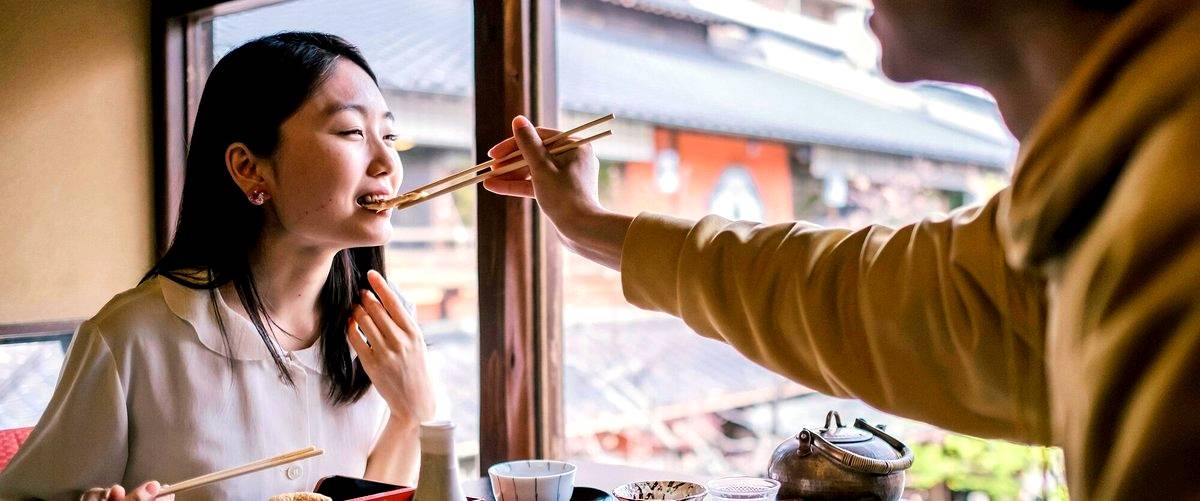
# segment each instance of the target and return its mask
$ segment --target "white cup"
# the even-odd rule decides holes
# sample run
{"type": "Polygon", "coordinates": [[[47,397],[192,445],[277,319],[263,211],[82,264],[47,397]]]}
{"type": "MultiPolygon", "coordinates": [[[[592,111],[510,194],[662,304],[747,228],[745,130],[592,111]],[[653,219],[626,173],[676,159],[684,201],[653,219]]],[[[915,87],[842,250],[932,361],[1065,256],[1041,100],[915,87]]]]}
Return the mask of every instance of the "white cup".
{"type": "Polygon", "coordinates": [[[518,460],[493,465],[488,470],[494,496],[497,501],[569,501],[574,488],[575,465],[561,461],[543,460],[518,460]]]}

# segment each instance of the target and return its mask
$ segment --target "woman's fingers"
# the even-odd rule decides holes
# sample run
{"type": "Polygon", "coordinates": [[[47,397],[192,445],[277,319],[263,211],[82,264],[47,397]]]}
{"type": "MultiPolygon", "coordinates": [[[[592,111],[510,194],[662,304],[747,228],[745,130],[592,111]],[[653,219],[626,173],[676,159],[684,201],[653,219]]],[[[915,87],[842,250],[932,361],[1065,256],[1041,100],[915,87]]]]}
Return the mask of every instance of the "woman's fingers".
{"type": "Polygon", "coordinates": [[[354,308],[353,318],[357,323],[359,328],[372,348],[380,348],[388,345],[379,329],[369,313],[361,305],[354,308]]]}
{"type": "Polygon", "coordinates": [[[408,337],[405,332],[396,332],[403,330],[396,326],[395,322],[391,317],[382,304],[371,292],[364,290],[360,292],[362,305],[360,307],[367,311],[383,343],[392,349],[400,348],[401,344],[400,336],[408,337]]]}
{"type": "Polygon", "coordinates": [[[382,274],[375,270],[369,270],[367,274],[368,281],[375,293],[373,299],[377,299],[395,324],[411,335],[416,331],[416,326],[397,294],[393,291],[382,274]]]}
{"type": "Polygon", "coordinates": [[[123,501],[125,498],[125,492],[122,486],[118,485],[114,485],[108,489],[108,494],[106,499],[109,501],[123,501]]]}
{"type": "Polygon", "coordinates": [[[128,494],[124,496],[124,500],[150,501],[154,500],[161,487],[157,481],[151,481],[143,484],[128,494]]]}
{"type": "Polygon", "coordinates": [[[371,354],[371,347],[367,345],[367,341],[364,339],[357,322],[352,316],[348,322],[347,333],[348,341],[360,358],[364,360],[371,354]]]}
{"type": "MultiPolygon", "coordinates": [[[[148,481],[127,494],[122,485],[114,485],[108,488],[93,488],[86,491],[80,497],[80,501],[150,501],[154,500],[161,489],[160,483],[156,481],[148,481]]],[[[162,498],[166,501],[173,501],[175,497],[173,494],[162,498]]]]}
{"type": "Polygon", "coordinates": [[[81,494],[80,501],[104,501],[108,499],[109,489],[107,488],[91,488],[81,494]]]}

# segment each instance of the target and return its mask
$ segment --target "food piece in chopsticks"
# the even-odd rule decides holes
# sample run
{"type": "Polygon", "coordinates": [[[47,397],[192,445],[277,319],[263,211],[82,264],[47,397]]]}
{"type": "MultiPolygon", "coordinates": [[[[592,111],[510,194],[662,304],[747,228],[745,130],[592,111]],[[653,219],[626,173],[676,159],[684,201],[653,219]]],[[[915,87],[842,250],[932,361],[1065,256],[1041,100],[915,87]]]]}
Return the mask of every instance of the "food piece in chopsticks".
{"type": "Polygon", "coordinates": [[[426,191],[417,191],[404,194],[392,199],[385,200],[362,204],[362,207],[369,209],[380,211],[386,210],[397,206],[403,204],[418,200],[428,195],[426,191]]]}
{"type": "Polygon", "coordinates": [[[311,492],[294,492],[276,495],[269,498],[269,501],[332,501],[332,498],[324,495],[311,492]]]}

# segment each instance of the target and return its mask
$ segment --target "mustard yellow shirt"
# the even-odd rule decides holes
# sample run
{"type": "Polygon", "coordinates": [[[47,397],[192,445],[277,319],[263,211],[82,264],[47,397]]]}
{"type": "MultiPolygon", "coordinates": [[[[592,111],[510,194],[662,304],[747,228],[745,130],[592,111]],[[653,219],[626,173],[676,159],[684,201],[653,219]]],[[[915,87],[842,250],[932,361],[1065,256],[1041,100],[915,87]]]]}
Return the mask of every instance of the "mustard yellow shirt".
{"type": "Polygon", "coordinates": [[[1011,186],[983,205],[898,228],[829,229],[806,223],[758,225],[711,216],[696,222],[647,213],[635,218],[623,245],[622,278],[626,298],[637,306],[678,315],[699,334],[727,342],[749,358],[820,392],[863,400],[879,408],[968,434],[1064,447],[1071,494],[1076,499],[1200,499],[1200,474],[1194,464],[1200,443],[1200,1],[1142,0],[1129,7],[1094,47],[1023,145],[1011,186]]]}

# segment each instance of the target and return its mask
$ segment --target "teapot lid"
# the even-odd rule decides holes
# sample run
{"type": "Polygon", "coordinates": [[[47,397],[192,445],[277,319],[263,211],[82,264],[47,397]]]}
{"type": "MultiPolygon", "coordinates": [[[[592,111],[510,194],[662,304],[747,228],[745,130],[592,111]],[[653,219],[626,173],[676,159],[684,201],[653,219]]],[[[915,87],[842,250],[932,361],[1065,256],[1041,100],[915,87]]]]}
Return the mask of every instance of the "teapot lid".
{"type": "Polygon", "coordinates": [[[820,436],[829,442],[837,444],[863,442],[871,439],[872,435],[864,431],[854,428],[847,427],[841,422],[840,415],[835,411],[829,411],[827,414],[824,427],[819,430],[820,436]],[[837,426],[831,426],[832,423],[837,426]]]}

